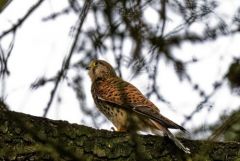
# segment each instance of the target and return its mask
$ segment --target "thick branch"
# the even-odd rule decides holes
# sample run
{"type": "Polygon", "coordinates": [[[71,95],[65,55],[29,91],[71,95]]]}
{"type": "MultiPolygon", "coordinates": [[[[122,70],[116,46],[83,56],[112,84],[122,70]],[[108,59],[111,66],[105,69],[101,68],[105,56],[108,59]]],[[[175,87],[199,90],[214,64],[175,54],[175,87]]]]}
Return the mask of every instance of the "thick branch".
{"type": "Polygon", "coordinates": [[[204,141],[196,141],[181,139],[183,143],[191,149],[192,154],[188,155],[179,150],[169,139],[156,136],[146,135],[148,136],[137,135],[133,142],[130,134],[126,133],[114,132],[103,130],[98,130],[75,124],[70,124],[65,121],[56,121],[15,112],[9,111],[1,107],[0,112],[0,159],[3,160],[107,160],[112,160],[116,161],[125,160],[136,160],[136,151],[141,146],[141,157],[137,157],[138,158],[143,158],[143,160],[157,160],[161,161],[184,160],[204,160],[233,161],[240,158],[240,143],[234,142],[225,143],[204,141]],[[135,142],[136,138],[138,143],[135,142]]]}

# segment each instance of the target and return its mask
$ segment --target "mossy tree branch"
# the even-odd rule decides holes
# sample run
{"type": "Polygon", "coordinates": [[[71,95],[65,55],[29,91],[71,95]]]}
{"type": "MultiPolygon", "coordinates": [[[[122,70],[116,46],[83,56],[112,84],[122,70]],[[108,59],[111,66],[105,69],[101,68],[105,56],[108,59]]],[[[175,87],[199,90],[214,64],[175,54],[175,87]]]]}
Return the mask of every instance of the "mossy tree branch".
{"type": "Polygon", "coordinates": [[[184,144],[190,148],[192,153],[189,155],[179,150],[169,139],[157,136],[146,135],[148,136],[136,135],[132,140],[132,135],[127,133],[113,132],[102,130],[98,130],[84,126],[75,124],[70,124],[65,121],[55,121],[44,118],[32,116],[21,113],[14,112],[6,110],[1,105],[0,112],[0,159],[3,160],[90,160],[110,160],[118,161],[125,160],[130,161],[139,159],[148,160],[170,161],[177,160],[179,161],[184,160],[199,160],[240,161],[240,143],[234,142],[229,142],[225,143],[221,142],[197,141],[182,139],[181,140],[184,144]]]}

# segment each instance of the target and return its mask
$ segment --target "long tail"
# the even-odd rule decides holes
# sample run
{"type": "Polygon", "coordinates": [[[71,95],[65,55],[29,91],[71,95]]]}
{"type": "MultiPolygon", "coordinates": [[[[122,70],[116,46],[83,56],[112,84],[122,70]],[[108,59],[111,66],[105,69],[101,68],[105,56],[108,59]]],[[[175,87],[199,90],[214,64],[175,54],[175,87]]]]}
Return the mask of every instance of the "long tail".
{"type": "Polygon", "coordinates": [[[170,131],[165,127],[162,126],[157,122],[153,120],[150,121],[153,123],[153,127],[154,125],[156,129],[153,129],[153,133],[158,134],[160,134],[160,130],[161,131],[165,134],[175,143],[177,147],[184,151],[184,152],[189,154],[191,153],[189,148],[185,147],[170,131]]]}
{"type": "Polygon", "coordinates": [[[191,153],[189,148],[185,147],[171,132],[167,129],[164,130],[166,131],[164,131],[171,140],[181,149],[186,153],[190,154],[191,153]]]}

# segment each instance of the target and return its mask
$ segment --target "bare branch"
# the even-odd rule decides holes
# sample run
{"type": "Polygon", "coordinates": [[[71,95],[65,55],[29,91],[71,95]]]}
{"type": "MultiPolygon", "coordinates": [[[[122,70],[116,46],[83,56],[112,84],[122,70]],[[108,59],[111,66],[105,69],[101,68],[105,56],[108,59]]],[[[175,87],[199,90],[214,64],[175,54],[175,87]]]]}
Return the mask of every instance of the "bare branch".
{"type": "Polygon", "coordinates": [[[9,29],[5,31],[2,31],[4,32],[0,35],[0,39],[7,35],[8,34],[12,32],[15,32],[18,28],[18,27],[22,25],[27,18],[40,6],[44,0],[40,0],[35,4],[34,4],[22,18],[18,20],[19,21],[15,24],[9,29]]]}
{"type": "Polygon", "coordinates": [[[71,59],[77,44],[81,30],[83,23],[89,10],[92,3],[92,0],[86,0],[82,9],[81,13],[80,13],[77,26],[77,30],[75,38],[73,43],[69,54],[67,58],[66,57],[66,62],[64,59],[62,67],[59,73],[58,74],[55,84],[54,88],[52,89],[49,101],[44,111],[43,117],[47,117],[46,116],[52,103],[53,99],[55,95],[59,84],[62,79],[67,73],[67,71],[69,67],[71,59]]]}

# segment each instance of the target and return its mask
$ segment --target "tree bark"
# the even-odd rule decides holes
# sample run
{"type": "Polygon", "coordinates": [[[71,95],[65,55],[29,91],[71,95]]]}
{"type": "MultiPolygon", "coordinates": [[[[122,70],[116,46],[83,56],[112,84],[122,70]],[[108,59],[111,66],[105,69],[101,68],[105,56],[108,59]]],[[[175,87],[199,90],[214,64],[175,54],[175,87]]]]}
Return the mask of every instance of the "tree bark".
{"type": "Polygon", "coordinates": [[[65,121],[56,121],[44,118],[32,116],[21,113],[6,110],[3,105],[0,104],[0,160],[73,160],[100,161],[104,160],[109,161],[130,161],[139,160],[162,161],[216,161],[240,161],[240,143],[236,142],[215,142],[180,139],[182,143],[191,149],[191,154],[186,154],[180,150],[168,139],[164,137],[147,135],[139,135],[132,133],[113,132],[104,130],[99,130],[84,126],[75,124],[71,124],[65,121]]]}

